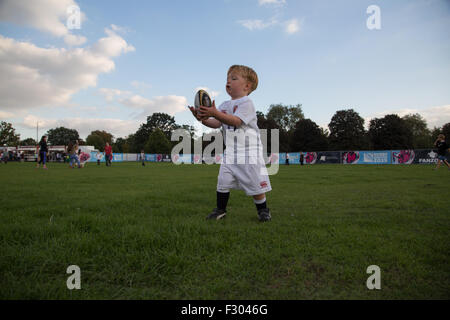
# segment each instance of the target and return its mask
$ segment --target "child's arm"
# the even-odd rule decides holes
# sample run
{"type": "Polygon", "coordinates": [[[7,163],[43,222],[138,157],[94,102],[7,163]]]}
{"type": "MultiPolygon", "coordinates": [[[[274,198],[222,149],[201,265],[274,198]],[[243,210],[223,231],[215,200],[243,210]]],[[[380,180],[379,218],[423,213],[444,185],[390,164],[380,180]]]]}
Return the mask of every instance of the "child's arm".
{"type": "Polygon", "coordinates": [[[201,106],[199,110],[199,116],[204,117],[214,117],[218,121],[221,123],[238,128],[242,125],[242,121],[239,117],[221,112],[215,107],[215,101],[213,101],[211,107],[207,107],[201,106]]]}
{"type": "Polygon", "coordinates": [[[198,113],[196,109],[194,107],[188,106],[188,107],[194,116],[197,120],[202,122],[202,124],[208,127],[216,129],[221,127],[222,123],[219,121],[215,119],[207,117],[201,117],[198,113]]]}
{"type": "Polygon", "coordinates": [[[208,127],[216,129],[216,128],[220,128],[222,125],[222,123],[218,120],[213,118],[209,118],[201,121],[203,125],[207,126],[208,127]]]}

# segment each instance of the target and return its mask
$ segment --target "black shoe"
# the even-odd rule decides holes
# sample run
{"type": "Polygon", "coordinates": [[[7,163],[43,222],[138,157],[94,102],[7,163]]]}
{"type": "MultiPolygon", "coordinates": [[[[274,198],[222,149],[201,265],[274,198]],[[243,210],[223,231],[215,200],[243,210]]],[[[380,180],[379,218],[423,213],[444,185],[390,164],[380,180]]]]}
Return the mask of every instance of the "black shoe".
{"type": "Polygon", "coordinates": [[[212,219],[219,220],[226,217],[226,210],[215,208],[214,208],[211,214],[208,215],[206,219],[212,219]]]}
{"type": "Polygon", "coordinates": [[[262,222],[270,221],[271,219],[270,211],[269,208],[263,208],[265,209],[258,210],[258,213],[259,221],[262,222]]]}

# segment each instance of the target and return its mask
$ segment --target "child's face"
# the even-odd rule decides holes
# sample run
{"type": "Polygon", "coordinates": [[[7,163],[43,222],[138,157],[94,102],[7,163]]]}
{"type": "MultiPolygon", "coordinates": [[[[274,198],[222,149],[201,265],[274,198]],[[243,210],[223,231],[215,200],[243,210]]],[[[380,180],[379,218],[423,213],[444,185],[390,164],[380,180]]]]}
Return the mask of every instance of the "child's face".
{"type": "Polygon", "coordinates": [[[227,77],[226,89],[227,93],[231,96],[232,99],[237,99],[242,97],[247,96],[250,90],[250,83],[239,74],[235,72],[230,72],[227,77]]]}

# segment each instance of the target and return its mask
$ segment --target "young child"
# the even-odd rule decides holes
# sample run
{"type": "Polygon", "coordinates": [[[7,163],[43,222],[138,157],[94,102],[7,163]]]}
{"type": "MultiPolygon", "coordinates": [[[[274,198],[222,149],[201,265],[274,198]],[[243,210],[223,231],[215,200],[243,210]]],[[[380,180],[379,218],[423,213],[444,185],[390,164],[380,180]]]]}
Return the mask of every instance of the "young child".
{"type": "Polygon", "coordinates": [[[449,150],[450,146],[446,143],[444,134],[439,134],[437,139],[434,144],[438,149],[438,159],[437,166],[433,169],[436,170],[440,168],[441,162],[444,162],[450,171],[450,165],[446,157],[446,152],[449,150]]]}
{"type": "Polygon", "coordinates": [[[99,150],[96,155],[97,160],[97,164],[100,165],[101,160],[103,156],[101,152],[100,154],[99,150]]]}
{"type": "Polygon", "coordinates": [[[226,149],[224,153],[224,160],[220,167],[217,185],[217,206],[206,218],[219,220],[226,216],[226,208],[230,193],[230,189],[243,189],[248,196],[252,196],[258,213],[259,221],[263,222],[271,220],[270,211],[266,204],[265,193],[271,190],[270,182],[262,155],[262,147],[255,108],[248,95],[256,89],[258,84],[258,78],[256,72],[247,66],[234,65],[229,68],[227,75],[226,90],[231,99],[223,103],[216,109],[214,100],[211,107],[200,106],[198,111],[192,107],[188,107],[194,115],[202,124],[211,128],[223,128],[223,133],[226,149]],[[227,138],[227,133],[235,133],[236,129],[239,134],[250,135],[254,134],[257,141],[257,146],[235,146],[233,141],[227,138]],[[252,161],[248,164],[244,161],[240,161],[243,157],[247,159],[245,153],[256,150],[257,162],[252,161]],[[234,157],[238,159],[236,164],[232,161],[226,161],[234,157]],[[233,151],[231,146],[235,147],[233,151]]]}

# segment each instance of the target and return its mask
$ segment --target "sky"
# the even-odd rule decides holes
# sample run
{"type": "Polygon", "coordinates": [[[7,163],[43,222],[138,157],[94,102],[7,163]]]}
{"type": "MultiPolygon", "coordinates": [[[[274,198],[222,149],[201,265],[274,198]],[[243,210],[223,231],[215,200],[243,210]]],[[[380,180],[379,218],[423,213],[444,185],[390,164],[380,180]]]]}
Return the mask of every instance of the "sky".
{"type": "Polygon", "coordinates": [[[150,114],[157,112],[169,113],[181,125],[193,125],[201,132],[201,128],[186,106],[193,105],[195,92],[200,88],[206,89],[218,104],[230,99],[225,90],[226,72],[231,65],[240,64],[252,67],[259,76],[259,86],[250,96],[257,110],[266,113],[272,104],[294,105],[301,104],[305,116],[326,129],[336,110],[353,109],[369,124],[370,119],[393,113],[402,116],[417,112],[427,121],[429,129],[450,122],[450,0],[398,0],[394,1],[336,0],[301,1],[287,0],[171,0],[164,1],[50,0],[0,0],[0,120],[10,122],[23,139],[41,137],[47,130],[61,126],[77,130],[83,140],[93,130],[104,130],[119,138],[134,133],[150,114]]]}

